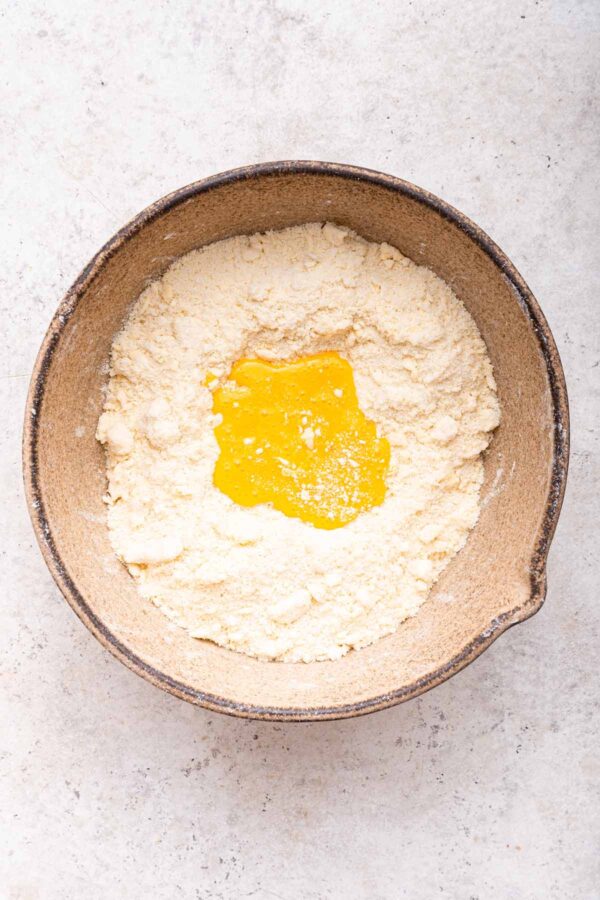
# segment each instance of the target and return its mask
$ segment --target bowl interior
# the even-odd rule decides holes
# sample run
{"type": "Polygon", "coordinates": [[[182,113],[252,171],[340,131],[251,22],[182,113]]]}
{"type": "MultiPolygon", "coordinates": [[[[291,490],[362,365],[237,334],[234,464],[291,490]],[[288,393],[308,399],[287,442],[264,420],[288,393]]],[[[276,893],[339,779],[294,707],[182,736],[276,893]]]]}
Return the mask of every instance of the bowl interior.
{"type": "Polygon", "coordinates": [[[295,170],[280,167],[271,171],[236,174],[207,181],[151,208],[108,245],[82,275],[52,324],[35,371],[30,401],[33,424],[26,433],[26,472],[37,532],[49,564],[69,601],[98,637],[138,672],[185,698],[241,714],[286,715],[295,718],[348,714],[383,706],[437,683],[469,660],[502,629],[534,612],[543,598],[543,560],[537,563],[552,484],[555,412],[548,367],[527,308],[502,264],[493,259],[464,221],[453,219],[444,207],[429,203],[425,194],[391,179],[352,175],[349,169],[295,170]],[[133,301],[150,279],[160,275],[173,259],[201,245],[236,234],[325,220],[349,226],[368,239],[388,242],[447,281],[472,314],[484,338],[494,366],[503,418],[486,455],[482,513],[465,547],[450,564],[417,616],[401,626],[397,633],[335,662],[288,664],[261,662],[189,637],[138,596],[132,580],[109,546],[103,495],[106,488],[103,452],[94,435],[103,400],[111,343],[133,301]]]}

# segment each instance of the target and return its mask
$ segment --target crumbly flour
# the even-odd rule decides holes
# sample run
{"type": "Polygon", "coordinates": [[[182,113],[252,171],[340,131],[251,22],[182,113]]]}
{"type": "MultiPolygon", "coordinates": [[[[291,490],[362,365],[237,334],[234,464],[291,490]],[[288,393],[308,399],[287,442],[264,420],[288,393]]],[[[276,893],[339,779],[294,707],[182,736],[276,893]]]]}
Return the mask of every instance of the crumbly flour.
{"type": "Polygon", "coordinates": [[[112,545],[135,579],[141,593],[190,634],[260,658],[299,661],[333,659],[388,634],[419,609],[442,570],[463,545],[478,516],[483,469],[481,456],[500,417],[491,364],[473,319],[447,285],[426,268],[418,267],[390,245],[370,243],[336,225],[315,223],[279,231],[232,238],[187,254],[142,293],[114,344],[105,406],[97,436],[107,446],[108,518],[112,545]],[[211,392],[204,384],[209,369],[224,381],[234,361],[244,357],[285,360],[326,350],[336,350],[352,364],[360,406],[392,444],[385,501],[342,528],[327,532],[266,506],[239,507],[212,484],[213,469],[218,455],[211,392]]]}

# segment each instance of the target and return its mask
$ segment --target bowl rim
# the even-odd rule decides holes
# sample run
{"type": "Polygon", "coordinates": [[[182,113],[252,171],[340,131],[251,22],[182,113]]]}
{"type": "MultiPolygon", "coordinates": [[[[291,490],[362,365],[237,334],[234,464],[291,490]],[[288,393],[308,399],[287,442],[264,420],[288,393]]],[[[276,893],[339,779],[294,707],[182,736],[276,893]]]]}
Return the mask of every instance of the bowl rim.
{"type": "Polygon", "coordinates": [[[240,717],[277,721],[318,721],[354,717],[386,708],[420,695],[458,672],[475,659],[508,628],[527,619],[541,608],[546,595],[546,561],[565,493],[569,455],[569,408],[564,372],[554,339],[544,315],[528,286],[506,255],[483,230],[457,209],[424,189],[397,177],[354,165],[307,160],[286,160],[244,166],[201,179],[172,192],[148,206],[111,237],[83,269],[58,306],[45,335],[34,366],[26,403],[23,436],[23,471],[26,499],[35,534],[46,563],[59,589],[76,614],[103,645],[126,666],[151,683],[180,698],[213,711],[240,717]],[[114,635],[81,595],[61,558],[43,502],[38,465],[38,441],[46,378],[62,332],[84,294],[108,260],[135,234],[170,210],[196,196],[229,184],[257,178],[283,175],[321,175],[374,184],[396,193],[402,194],[430,208],[460,229],[485,252],[507,280],[533,331],[546,366],[552,403],[554,447],[550,485],[530,564],[530,594],[526,601],[500,616],[441,667],[408,685],[364,700],[327,707],[273,707],[245,704],[199,690],[175,679],[143,660],[114,635]]]}

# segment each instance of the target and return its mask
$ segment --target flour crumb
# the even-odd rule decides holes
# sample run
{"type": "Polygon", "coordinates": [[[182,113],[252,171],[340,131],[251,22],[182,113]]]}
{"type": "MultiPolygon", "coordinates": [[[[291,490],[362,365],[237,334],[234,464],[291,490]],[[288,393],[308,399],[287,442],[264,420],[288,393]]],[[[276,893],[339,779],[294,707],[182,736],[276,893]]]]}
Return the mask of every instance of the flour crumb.
{"type": "Polygon", "coordinates": [[[302,440],[310,450],[313,450],[315,445],[315,431],[311,426],[304,428],[301,434],[301,438],[302,440]]]}

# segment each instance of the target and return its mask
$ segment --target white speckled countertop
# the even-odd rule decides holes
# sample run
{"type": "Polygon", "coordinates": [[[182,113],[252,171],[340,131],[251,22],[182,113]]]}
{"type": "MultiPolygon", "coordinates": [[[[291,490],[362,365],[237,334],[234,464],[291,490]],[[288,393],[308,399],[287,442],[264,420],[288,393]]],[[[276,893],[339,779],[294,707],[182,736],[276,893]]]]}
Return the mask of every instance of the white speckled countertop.
{"type": "Polygon", "coordinates": [[[6,2],[0,10],[2,113],[0,210],[3,240],[1,392],[2,535],[0,806],[0,896],[9,900],[235,900],[246,897],[286,900],[410,898],[588,900],[600,897],[600,804],[597,545],[600,322],[598,296],[600,212],[597,108],[599,7],[597,0],[419,0],[396,2],[258,0],[142,3],[134,0],[6,2]],[[187,705],[146,684],[109,656],[82,626],[59,595],[35,546],[22,495],[19,454],[21,420],[29,373],[44,330],[60,297],[96,249],[122,224],[152,200],[190,181],[237,165],[278,158],[316,158],[355,163],[397,174],[438,193],[480,223],[512,258],[540,300],[563,356],[572,405],[573,449],[569,489],[550,560],[548,601],[538,616],[505,634],[480,660],[449,682],[410,704],[354,721],[288,726],[232,720],[187,705]]]}

